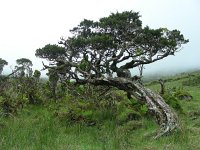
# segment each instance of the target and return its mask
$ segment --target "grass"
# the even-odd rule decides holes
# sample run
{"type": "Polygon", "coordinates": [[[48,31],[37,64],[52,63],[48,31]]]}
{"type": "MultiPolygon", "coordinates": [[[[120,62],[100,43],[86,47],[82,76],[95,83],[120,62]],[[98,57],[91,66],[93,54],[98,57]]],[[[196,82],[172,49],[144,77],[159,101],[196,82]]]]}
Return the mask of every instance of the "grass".
{"type": "MultiPolygon", "coordinates": [[[[121,125],[117,125],[114,120],[108,120],[99,125],[93,126],[87,126],[83,124],[68,124],[65,122],[61,121],[56,118],[48,107],[40,106],[29,106],[21,111],[16,117],[4,118],[0,117],[0,150],[50,150],[48,149],[56,150],[195,150],[200,149],[200,113],[195,115],[195,112],[200,111],[200,86],[185,86],[184,88],[193,96],[193,100],[189,101],[181,101],[181,105],[184,110],[185,114],[179,114],[181,129],[171,135],[162,137],[157,140],[152,139],[154,133],[158,127],[152,118],[144,118],[139,121],[140,127],[135,129],[131,128],[135,125],[130,123],[121,125]]],[[[188,78],[184,78],[179,80],[172,80],[166,84],[167,88],[171,88],[175,86],[182,86],[181,82],[188,78]]],[[[159,91],[159,84],[154,84],[147,86],[155,91],[159,91]]]]}

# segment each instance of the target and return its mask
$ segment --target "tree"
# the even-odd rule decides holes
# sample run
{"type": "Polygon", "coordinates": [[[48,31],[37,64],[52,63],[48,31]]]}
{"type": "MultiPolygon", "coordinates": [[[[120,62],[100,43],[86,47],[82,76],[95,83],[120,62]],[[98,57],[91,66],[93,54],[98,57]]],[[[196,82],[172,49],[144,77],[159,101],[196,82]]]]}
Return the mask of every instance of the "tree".
{"type": "MultiPolygon", "coordinates": [[[[106,86],[112,86],[125,91],[129,98],[135,97],[140,101],[145,102],[149,110],[156,117],[157,121],[161,128],[161,129],[156,138],[172,131],[178,127],[178,123],[176,115],[165,102],[161,96],[144,87],[137,76],[132,76],[130,70],[131,69],[142,65],[149,64],[162,59],[168,56],[172,55],[180,49],[182,45],[188,42],[178,30],[169,30],[166,28],[152,29],[147,26],[143,28],[139,13],[130,11],[120,13],[112,13],[110,16],[99,19],[100,21],[84,20],[76,27],[71,30],[73,36],[66,39],[61,38],[60,42],[58,43],[64,45],[62,57],[58,57],[59,52],[55,55],[53,63],[49,65],[44,65],[45,68],[57,70],[58,74],[60,70],[65,70],[65,72],[67,79],[73,80],[78,84],[84,84],[89,83],[97,86],[101,85],[106,86]]],[[[36,56],[43,58],[42,52],[48,53],[45,47],[40,49],[36,50],[36,56]]],[[[57,45],[54,50],[57,51],[57,45]]]]}
{"type": "Polygon", "coordinates": [[[5,60],[1,58],[0,59],[0,76],[2,73],[3,69],[5,65],[8,65],[8,62],[5,60]]]}
{"type": "Polygon", "coordinates": [[[21,96],[21,99],[26,98],[29,100],[29,103],[34,104],[38,103],[37,102],[37,95],[36,97],[37,89],[37,85],[39,81],[40,73],[37,69],[34,73],[33,75],[32,66],[33,66],[32,61],[26,58],[21,58],[16,60],[17,66],[15,66],[15,69],[12,74],[15,74],[17,78],[16,81],[16,88],[19,96],[21,96]]]}
{"type": "MultiPolygon", "coordinates": [[[[60,60],[64,60],[66,57],[66,52],[64,47],[59,46],[55,44],[51,45],[52,44],[48,44],[46,45],[42,48],[37,49],[35,54],[37,58],[38,57],[43,58],[48,60],[49,61],[51,66],[55,66],[57,70],[59,70],[60,75],[64,75],[65,77],[66,71],[67,73],[65,66],[64,68],[65,64],[62,62],[64,61],[58,61],[60,60]]],[[[56,75],[55,70],[53,74],[50,75],[56,75]]],[[[43,64],[45,67],[44,63],[43,64]]]]}
{"type": "Polygon", "coordinates": [[[41,75],[41,72],[39,70],[35,70],[33,76],[34,80],[35,79],[38,83],[41,75]]]}
{"type": "Polygon", "coordinates": [[[49,78],[49,85],[51,90],[52,96],[54,99],[55,101],[56,99],[56,89],[59,78],[58,73],[57,71],[53,69],[49,69],[47,74],[49,78]]]}
{"type": "Polygon", "coordinates": [[[31,77],[33,72],[32,73],[32,68],[31,67],[33,66],[32,61],[26,58],[19,58],[21,59],[17,59],[16,62],[18,66],[15,66],[16,69],[20,76],[25,76],[25,70],[27,74],[27,76],[31,77]]]}
{"type": "Polygon", "coordinates": [[[160,95],[164,95],[165,93],[165,86],[166,80],[160,79],[158,81],[161,87],[160,91],[160,95]]]}
{"type": "Polygon", "coordinates": [[[66,56],[65,55],[65,48],[57,45],[56,44],[50,45],[52,44],[48,44],[41,48],[37,49],[35,54],[36,56],[37,57],[44,58],[50,61],[50,65],[53,66],[54,66],[54,69],[49,68],[47,74],[49,78],[49,84],[51,89],[52,95],[52,96],[56,101],[56,89],[59,78],[59,75],[61,76],[63,75],[64,77],[67,72],[65,68],[65,64],[62,63],[64,62],[58,61],[59,59],[64,60],[66,56]],[[55,71],[55,66],[57,68],[55,71]],[[59,74],[58,73],[59,71],[59,74]]]}
{"type": "Polygon", "coordinates": [[[49,44],[45,45],[42,49],[38,49],[36,50],[36,54],[34,54],[38,57],[48,59],[49,61],[53,61],[59,58],[65,57],[65,51],[64,47],[61,47],[55,44],[51,45],[52,44],[49,44]]]}

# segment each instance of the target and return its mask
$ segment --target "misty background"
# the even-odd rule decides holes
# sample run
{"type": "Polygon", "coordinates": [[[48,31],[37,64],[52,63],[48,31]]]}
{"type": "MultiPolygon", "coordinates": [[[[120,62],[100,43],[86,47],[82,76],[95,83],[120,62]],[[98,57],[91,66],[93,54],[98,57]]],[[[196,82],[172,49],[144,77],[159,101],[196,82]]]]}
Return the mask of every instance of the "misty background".
{"type": "MultiPolygon", "coordinates": [[[[35,55],[35,50],[41,48],[47,44],[57,44],[61,36],[67,38],[70,35],[69,30],[78,25],[84,18],[93,20],[97,20],[102,17],[108,16],[112,13],[132,10],[136,12],[140,12],[141,18],[143,22],[143,27],[147,25],[151,28],[156,28],[165,27],[171,30],[176,29],[180,30],[186,39],[189,39],[190,42],[183,46],[180,52],[176,53],[175,56],[170,56],[162,60],[149,65],[145,65],[144,75],[147,74],[170,74],[192,70],[200,69],[200,58],[199,60],[200,52],[199,48],[200,32],[200,0],[121,0],[115,1],[117,0],[75,0],[71,1],[61,0],[8,0],[4,1],[0,1],[0,58],[5,59],[9,63],[4,70],[4,74],[10,73],[14,68],[16,59],[23,58],[29,58],[33,63],[33,69],[42,69],[42,59],[36,58],[35,55]]],[[[137,71],[133,71],[134,74],[137,71]]]]}

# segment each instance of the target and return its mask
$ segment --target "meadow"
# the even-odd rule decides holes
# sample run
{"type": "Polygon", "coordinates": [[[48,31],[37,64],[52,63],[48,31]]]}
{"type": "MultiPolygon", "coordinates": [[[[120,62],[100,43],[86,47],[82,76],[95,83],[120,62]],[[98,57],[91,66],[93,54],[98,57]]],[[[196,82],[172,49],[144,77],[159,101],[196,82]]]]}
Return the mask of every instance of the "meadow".
{"type": "MultiPolygon", "coordinates": [[[[191,100],[178,100],[178,103],[181,107],[181,111],[177,110],[178,118],[179,116],[180,129],[169,135],[160,137],[159,139],[152,139],[158,127],[155,121],[149,114],[144,111],[144,115],[139,114],[139,118],[134,118],[124,119],[123,115],[120,116],[114,115],[111,109],[116,107],[108,105],[108,109],[102,109],[96,110],[95,115],[93,111],[89,110],[84,112],[84,115],[91,119],[86,121],[81,118],[79,118],[74,121],[69,121],[66,116],[65,107],[73,104],[68,104],[69,100],[64,100],[61,102],[50,101],[42,104],[34,105],[28,104],[16,114],[5,117],[2,113],[0,117],[0,149],[3,150],[77,150],[195,150],[200,149],[200,89],[200,72],[197,72],[180,74],[175,76],[165,77],[167,90],[181,89],[191,94],[192,98],[191,100]],[[92,118],[98,118],[95,122],[91,122],[92,118]]],[[[158,92],[160,91],[160,84],[156,81],[151,80],[145,83],[146,87],[158,92]]],[[[125,95],[119,90],[120,95],[125,95]]],[[[129,107],[131,104],[123,104],[129,107]]],[[[70,99],[68,95],[65,99],[70,99]]]]}

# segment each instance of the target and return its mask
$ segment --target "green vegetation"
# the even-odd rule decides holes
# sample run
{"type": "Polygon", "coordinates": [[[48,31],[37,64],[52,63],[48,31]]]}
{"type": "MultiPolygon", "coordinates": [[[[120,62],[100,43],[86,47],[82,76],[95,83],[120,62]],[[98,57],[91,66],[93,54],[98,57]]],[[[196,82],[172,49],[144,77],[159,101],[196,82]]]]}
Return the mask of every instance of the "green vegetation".
{"type": "MultiPolygon", "coordinates": [[[[37,49],[35,55],[40,58],[45,59],[50,62],[47,65],[43,64],[44,69],[48,69],[49,80],[51,89],[51,94],[56,101],[56,90],[58,81],[72,81],[77,85],[82,85],[89,84],[95,86],[100,86],[116,88],[127,93],[127,96],[130,101],[133,97],[145,105],[140,107],[141,111],[144,115],[147,109],[152,112],[151,115],[156,119],[160,129],[155,138],[173,132],[178,126],[178,119],[176,114],[171,109],[162,97],[142,85],[141,78],[143,73],[144,65],[153,63],[178,52],[183,45],[189,42],[178,29],[171,30],[164,28],[153,29],[148,26],[143,26],[138,12],[128,11],[112,13],[109,16],[101,18],[96,21],[84,19],[77,26],[70,30],[71,36],[64,39],[62,37],[58,43],[62,46],[56,45],[48,44],[41,48],[37,49]],[[138,67],[141,76],[135,76],[131,75],[130,69],[138,67]]],[[[78,109],[68,111],[69,116],[75,116],[75,118],[84,118],[85,114],[93,115],[88,111],[81,115],[76,116],[74,113],[78,109]]],[[[128,114],[122,112],[121,117],[129,116],[130,111],[125,110],[128,114]]]]}
{"type": "MultiPolygon", "coordinates": [[[[17,114],[10,115],[6,117],[1,114],[0,121],[0,149],[51,149],[94,150],[109,149],[113,150],[120,149],[154,149],[158,150],[167,149],[179,150],[198,149],[200,148],[199,140],[200,128],[200,105],[199,101],[200,93],[200,89],[199,85],[193,86],[195,85],[181,86],[190,81],[190,77],[183,76],[178,80],[174,80],[179,76],[175,76],[166,83],[166,88],[171,90],[175,89],[174,93],[181,90],[186,91],[192,95],[193,99],[189,101],[176,98],[176,100],[183,110],[183,112],[179,112],[180,130],[168,136],[164,136],[156,140],[153,139],[152,136],[157,128],[157,125],[146,112],[145,105],[142,105],[135,100],[128,101],[124,92],[113,89],[110,97],[104,100],[103,99],[94,104],[95,95],[88,95],[84,98],[84,93],[95,92],[88,89],[90,87],[77,87],[73,94],[69,93],[58,102],[45,100],[39,105],[28,104],[27,102],[23,109],[18,109],[17,114]],[[83,96],[77,96],[79,92],[83,96]]],[[[154,84],[149,85],[149,88],[159,91],[159,82],[154,84]]],[[[1,95],[0,100],[2,105],[3,98],[1,95]]],[[[46,84],[46,82],[40,82],[42,83],[46,84]]]]}
{"type": "Polygon", "coordinates": [[[47,65],[43,63],[44,69],[48,70],[48,79],[44,80],[40,78],[40,71],[31,69],[33,65],[30,59],[22,58],[16,60],[16,65],[11,74],[2,76],[3,67],[8,64],[6,60],[0,58],[0,149],[47,149],[98,150],[149,149],[200,149],[198,134],[200,130],[199,125],[199,117],[200,113],[199,106],[199,73],[174,77],[170,79],[148,82],[144,85],[141,78],[143,73],[144,65],[152,63],[178,52],[182,45],[189,42],[178,29],[170,30],[164,28],[152,29],[147,26],[143,26],[138,12],[128,11],[113,13],[96,21],[84,19],[79,25],[70,30],[72,36],[65,39],[61,38],[59,42],[61,46],[48,44],[42,48],[37,49],[35,55],[40,58],[45,59],[49,62],[47,65]],[[135,76],[131,75],[130,69],[138,67],[141,76],[135,76]],[[162,87],[160,91],[159,83],[162,87]]]}

